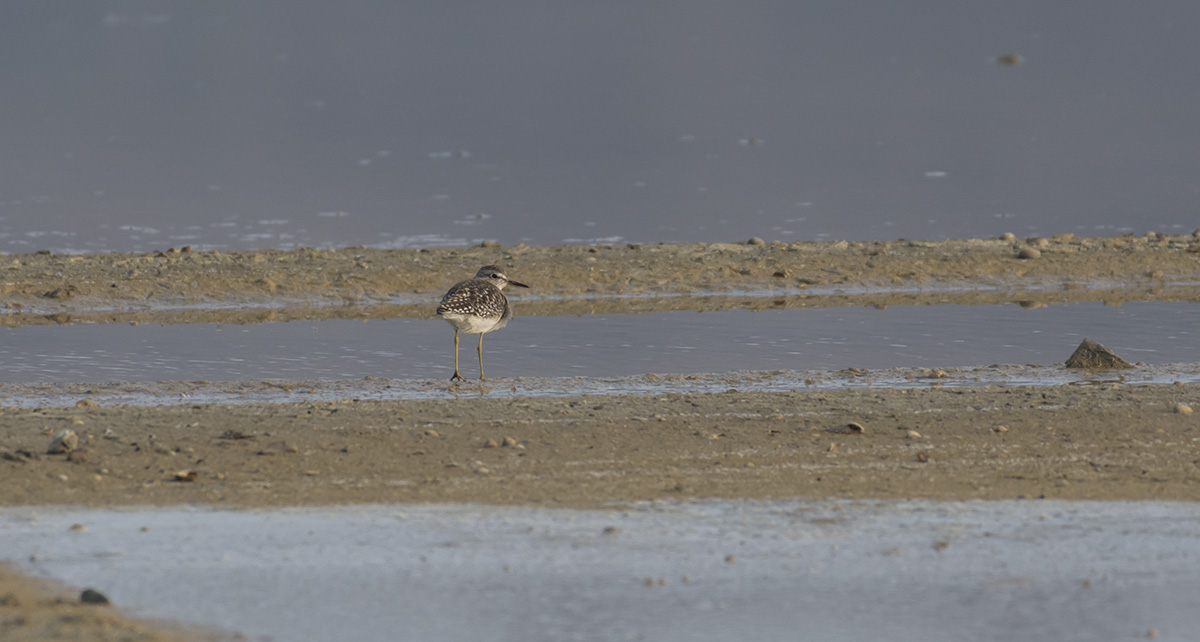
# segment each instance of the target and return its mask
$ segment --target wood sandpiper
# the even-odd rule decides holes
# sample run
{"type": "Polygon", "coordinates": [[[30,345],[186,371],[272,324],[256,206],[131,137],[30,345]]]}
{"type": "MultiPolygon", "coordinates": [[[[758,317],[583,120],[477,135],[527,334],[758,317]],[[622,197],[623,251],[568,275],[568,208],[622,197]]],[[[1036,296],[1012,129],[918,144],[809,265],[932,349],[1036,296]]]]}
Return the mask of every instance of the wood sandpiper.
{"type": "Polygon", "coordinates": [[[486,380],[483,369],[482,344],[484,334],[503,328],[512,317],[512,310],[501,289],[509,285],[526,288],[525,284],[510,280],[500,266],[488,265],[479,269],[473,278],[457,283],[445,294],[437,308],[436,315],[451,324],[455,329],[455,366],[451,381],[465,380],[459,373],[458,361],[459,333],[476,334],[480,336],[477,350],[480,364],[480,380],[486,380]]]}

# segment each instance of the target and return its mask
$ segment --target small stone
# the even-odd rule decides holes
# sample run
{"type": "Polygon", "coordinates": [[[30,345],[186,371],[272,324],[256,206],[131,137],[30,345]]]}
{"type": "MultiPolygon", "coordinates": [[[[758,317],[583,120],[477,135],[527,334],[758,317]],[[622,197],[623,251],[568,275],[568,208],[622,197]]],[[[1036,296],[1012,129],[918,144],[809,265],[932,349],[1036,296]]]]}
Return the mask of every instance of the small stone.
{"type": "Polygon", "coordinates": [[[56,433],[47,451],[48,454],[54,454],[69,453],[77,447],[78,443],[78,436],[73,430],[67,429],[62,429],[56,433]]]}
{"type": "Polygon", "coordinates": [[[434,430],[430,429],[424,432],[424,435],[430,437],[438,437],[440,436],[438,432],[434,430]]]}
{"type": "Polygon", "coordinates": [[[622,531],[619,527],[613,526],[608,526],[603,529],[603,533],[606,535],[613,535],[618,534],[622,531]]]}
{"type": "Polygon", "coordinates": [[[501,246],[497,241],[491,240],[485,240],[481,242],[479,247],[484,248],[497,248],[501,246]]]}
{"type": "Polygon", "coordinates": [[[1074,233],[1061,233],[1053,236],[1052,239],[1057,242],[1066,242],[1074,239],[1075,235],[1074,233]]]}
{"type": "Polygon", "coordinates": [[[1017,256],[1020,259],[1037,259],[1041,257],[1041,252],[1034,248],[1028,247],[1020,250],[1017,256]]]}
{"type": "Polygon", "coordinates": [[[766,243],[762,238],[758,237],[751,237],[746,243],[749,245],[762,245],[766,243]]]}
{"type": "Polygon", "coordinates": [[[849,422],[846,426],[847,430],[852,433],[860,434],[865,433],[865,428],[862,424],[855,422],[849,422]]]}
{"type": "Polygon", "coordinates": [[[1010,232],[1007,232],[1002,234],[999,238],[1001,240],[1011,242],[1016,240],[1016,235],[1010,232]]]}
{"type": "Polygon", "coordinates": [[[94,407],[99,405],[98,403],[92,400],[84,399],[79,401],[74,405],[81,408],[85,407],[94,407]]]}
{"type": "Polygon", "coordinates": [[[67,460],[78,463],[87,463],[90,458],[88,452],[85,450],[75,450],[67,453],[67,460]]]}
{"type": "Polygon", "coordinates": [[[496,440],[492,439],[488,439],[484,444],[483,448],[497,448],[499,444],[498,444],[496,440]]]}
{"type": "Polygon", "coordinates": [[[198,472],[194,470],[182,470],[174,474],[173,479],[180,482],[192,482],[196,480],[198,476],[198,472]]]}
{"type": "Polygon", "coordinates": [[[999,425],[994,428],[994,431],[999,433],[1003,433],[1008,431],[1007,427],[1003,425],[999,425]]]}
{"type": "Polygon", "coordinates": [[[725,562],[731,564],[735,563],[736,559],[735,555],[731,554],[730,554],[725,557],[725,562]]]}
{"type": "Polygon", "coordinates": [[[1190,406],[1182,403],[1175,404],[1174,411],[1179,414],[1192,414],[1193,410],[1190,406]]]}
{"type": "Polygon", "coordinates": [[[1035,247],[1045,247],[1049,245],[1050,241],[1043,237],[1035,237],[1028,239],[1028,243],[1035,247]]]}
{"type": "Polygon", "coordinates": [[[83,524],[79,523],[73,523],[69,528],[70,531],[75,532],[85,532],[86,528],[83,524]]]}
{"type": "Polygon", "coordinates": [[[910,439],[919,439],[923,436],[918,432],[914,430],[908,430],[906,433],[906,437],[910,439]]]}
{"type": "Polygon", "coordinates": [[[103,605],[111,604],[109,600],[102,592],[89,588],[82,591],[80,598],[80,602],[88,604],[103,605]]]}
{"type": "Polygon", "coordinates": [[[949,546],[949,542],[944,540],[934,541],[933,548],[937,551],[941,551],[946,550],[949,546]]]}
{"type": "Polygon", "coordinates": [[[502,441],[502,446],[507,447],[515,447],[517,444],[517,440],[514,438],[505,436],[502,441]]]}
{"type": "Polygon", "coordinates": [[[1092,340],[1085,338],[1070,357],[1065,361],[1065,366],[1069,368],[1090,370],[1103,369],[1125,369],[1135,367],[1117,355],[1108,348],[1092,340]]]}

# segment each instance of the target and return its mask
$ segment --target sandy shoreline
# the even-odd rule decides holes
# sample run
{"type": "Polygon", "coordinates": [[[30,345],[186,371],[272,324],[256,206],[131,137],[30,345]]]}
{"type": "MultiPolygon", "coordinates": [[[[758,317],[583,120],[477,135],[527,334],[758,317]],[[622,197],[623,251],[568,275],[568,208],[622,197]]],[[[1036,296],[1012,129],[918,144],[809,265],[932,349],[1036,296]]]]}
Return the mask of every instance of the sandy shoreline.
{"type": "Polygon", "coordinates": [[[1198,415],[1176,412],[1177,404],[1200,404],[1200,385],[1108,385],[724,393],[492,399],[466,388],[462,399],[137,407],[115,406],[0,410],[4,438],[0,474],[4,505],[43,504],[113,505],[195,503],[242,507],[358,503],[465,502],[598,508],[651,499],[730,498],[917,498],[949,500],[1019,498],[1200,500],[1200,464],[1193,445],[1200,440],[1198,415]],[[73,429],[81,439],[74,454],[45,454],[53,433],[73,429]]]}
{"type": "MultiPolygon", "coordinates": [[[[1130,385],[1114,382],[1078,385],[897,390],[891,389],[494,398],[464,385],[461,399],[132,406],[110,405],[0,409],[0,504],[9,506],[58,504],[100,507],[189,503],[248,508],[313,504],[447,502],[603,508],[649,499],[684,500],[693,498],[1158,499],[1200,501],[1200,413],[1177,412],[1177,405],[1200,406],[1200,384],[1130,385]],[[54,432],[75,430],[81,442],[72,454],[46,454],[54,432]]],[[[667,246],[473,248],[454,250],[327,250],[4,256],[3,326],[81,322],[252,323],[308,318],[425,317],[442,290],[486,263],[501,263],[534,289],[520,300],[519,314],[575,314],[728,308],[1017,302],[1031,307],[1073,301],[1200,300],[1200,239],[1188,236],[922,242],[711,244],[667,246]]],[[[0,617],[0,623],[76,617],[71,600],[44,599],[19,575],[0,573],[0,617]]],[[[14,639],[103,639],[107,624],[95,619],[90,638],[62,627],[17,627],[14,639]]]]}
{"type": "Polygon", "coordinates": [[[912,241],[614,246],[577,246],[402,250],[364,249],[228,252],[162,252],[154,254],[8,255],[0,260],[6,268],[0,291],[5,305],[0,321],[7,325],[71,321],[252,322],[346,315],[429,316],[428,307],[450,285],[469,276],[482,264],[499,263],[532,288],[521,292],[522,314],[573,314],[694,309],[764,305],[763,297],[778,295],[782,305],[838,305],[848,293],[866,295],[858,304],[879,305],[931,302],[930,297],[957,296],[962,303],[1029,299],[1032,303],[1093,300],[1197,299],[1200,280],[1200,239],[1191,235],[1076,239],[1067,235],[1052,239],[912,241]],[[1037,258],[1019,258],[1032,251],[1037,258]]]}

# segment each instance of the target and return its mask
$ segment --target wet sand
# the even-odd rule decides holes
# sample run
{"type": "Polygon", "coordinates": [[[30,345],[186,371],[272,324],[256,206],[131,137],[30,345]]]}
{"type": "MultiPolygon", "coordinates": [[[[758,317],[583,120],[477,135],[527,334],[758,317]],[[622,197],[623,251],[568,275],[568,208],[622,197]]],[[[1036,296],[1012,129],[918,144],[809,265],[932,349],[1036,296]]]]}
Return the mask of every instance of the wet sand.
{"type": "Polygon", "coordinates": [[[601,508],[642,500],[706,498],[1143,499],[1200,500],[1199,415],[1177,411],[1177,404],[1200,404],[1200,384],[1128,386],[1109,384],[1042,387],[764,392],[490,399],[477,386],[462,386],[460,399],[139,407],[119,406],[0,410],[4,436],[0,472],[3,505],[72,504],[87,506],[192,503],[245,507],[359,503],[455,502],[601,508]],[[46,454],[55,432],[73,429],[81,438],[74,453],[46,454]]]}
{"type": "MultiPolygon", "coordinates": [[[[738,498],[850,498],[1011,499],[1012,498],[1200,500],[1200,416],[1177,407],[1200,405],[1200,385],[1123,385],[1119,379],[1079,386],[489,398],[485,386],[463,384],[441,400],[0,408],[0,504],[104,506],[193,503],[248,508],[307,504],[467,502],[551,507],[617,507],[645,499],[738,498]],[[75,430],[80,444],[69,454],[46,454],[53,434],[75,430]]],[[[689,310],[692,293],[780,292],[776,299],[723,297],[705,299],[734,305],[812,305],[806,291],[817,291],[828,303],[884,305],[937,291],[927,303],[942,302],[950,290],[1032,291],[1035,296],[1081,296],[1080,300],[1197,298],[1200,241],[1193,236],[939,242],[713,244],[600,248],[474,248],[465,250],[375,250],[215,253],[165,251],[157,255],[8,256],[3,291],[6,324],[88,321],[195,321],[225,312],[244,322],[282,320],[287,314],[322,314],[321,309],[352,309],[354,313],[395,305],[386,314],[431,315],[431,304],[450,283],[468,277],[483,263],[503,263],[513,277],[536,287],[518,313],[561,314],[598,296],[624,312],[656,297],[689,310]],[[867,299],[848,299],[855,289],[872,289],[867,299]],[[1020,251],[1036,248],[1036,258],[1018,258],[1020,251]]],[[[89,639],[59,629],[28,636],[37,617],[67,612],[65,602],[47,605],[38,598],[0,600],[0,625],[14,631],[14,639],[89,639]]],[[[25,595],[25,579],[0,574],[0,595],[25,595]]]]}
{"type": "Polygon", "coordinates": [[[165,251],[153,254],[55,255],[10,255],[0,262],[6,273],[0,288],[5,310],[0,324],[91,322],[254,322],[337,316],[432,317],[431,306],[451,284],[472,276],[477,268],[488,263],[502,264],[514,278],[533,286],[515,295],[521,302],[520,314],[572,314],[802,305],[878,305],[945,302],[944,296],[959,296],[961,303],[1009,301],[1016,292],[1026,292],[1031,303],[1088,300],[1196,300],[1200,278],[1200,239],[1192,235],[1086,238],[1065,235],[1049,239],[846,242],[746,243],[629,246],[483,247],[464,249],[394,250],[365,249],[226,252],[165,251]]]}

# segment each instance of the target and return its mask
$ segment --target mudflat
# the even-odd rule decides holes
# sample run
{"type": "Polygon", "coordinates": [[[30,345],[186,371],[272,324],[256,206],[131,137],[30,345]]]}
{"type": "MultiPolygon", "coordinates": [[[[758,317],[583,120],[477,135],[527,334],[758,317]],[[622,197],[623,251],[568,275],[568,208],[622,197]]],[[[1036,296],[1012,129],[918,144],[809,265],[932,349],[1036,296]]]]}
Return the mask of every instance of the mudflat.
{"type": "Polygon", "coordinates": [[[174,247],[154,254],[10,255],[0,261],[0,292],[5,310],[0,323],[8,326],[78,322],[245,323],[341,317],[432,317],[432,305],[450,285],[472,276],[480,266],[495,263],[532,288],[516,293],[522,315],[541,315],[835,305],[876,305],[926,303],[1000,303],[1016,299],[1032,304],[1087,300],[1196,300],[1200,295],[1200,239],[1196,235],[1083,238],[1067,234],[1049,238],[924,241],[749,243],[389,250],[367,249],[224,252],[183,251],[174,247]]]}
{"type": "Polygon", "coordinates": [[[0,484],[3,504],[68,504],[90,506],[191,503],[244,507],[358,503],[460,502],[603,508],[639,500],[708,498],[1147,499],[1200,500],[1200,416],[1188,411],[1200,401],[1200,385],[1099,385],[772,392],[489,399],[479,385],[460,386],[458,399],[419,401],[351,401],[268,404],[86,407],[1,410],[0,484]],[[70,453],[47,454],[54,434],[74,430],[79,442],[70,453]]]}
{"type": "MultiPolygon", "coordinates": [[[[265,404],[98,405],[81,395],[78,406],[0,409],[0,504],[104,506],[191,503],[238,507],[390,502],[459,502],[602,508],[648,499],[739,498],[1016,498],[1200,500],[1200,384],[1126,385],[1117,377],[1079,385],[953,388],[811,390],[799,379],[793,391],[596,396],[491,398],[487,384],[446,385],[445,399],[418,401],[338,401],[265,404]],[[61,453],[48,453],[54,437],[70,430],[77,439],[61,453]]],[[[1162,235],[1092,239],[1065,235],[1047,239],[732,244],[422,250],[311,250],[228,253],[168,249],[151,255],[6,255],[2,323],[261,321],[344,316],[432,316],[432,304],[447,287],[490,262],[507,266],[512,277],[535,287],[519,301],[521,315],[767,305],[882,305],[905,302],[1200,300],[1200,238],[1162,235]]],[[[0,628],[6,640],[123,639],[108,616],[81,619],[76,610],[105,608],[57,597],[13,573],[0,572],[0,628]]]]}

